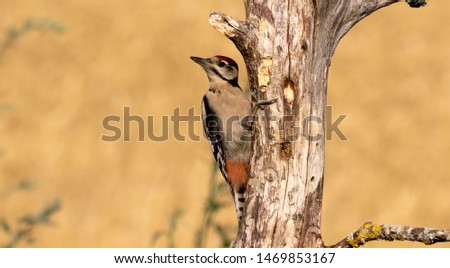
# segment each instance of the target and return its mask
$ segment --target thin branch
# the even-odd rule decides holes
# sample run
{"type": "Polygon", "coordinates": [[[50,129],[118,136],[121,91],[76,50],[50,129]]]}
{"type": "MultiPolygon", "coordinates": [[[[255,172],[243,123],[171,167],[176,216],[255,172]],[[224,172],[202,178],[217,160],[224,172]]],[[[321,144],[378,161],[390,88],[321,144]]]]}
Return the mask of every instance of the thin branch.
{"type": "Polygon", "coordinates": [[[209,23],[217,30],[228,38],[233,42],[244,57],[245,59],[245,55],[251,55],[251,48],[249,45],[249,41],[247,37],[248,31],[248,27],[246,23],[238,20],[228,15],[220,13],[214,12],[210,16],[209,23]]]}
{"type": "MultiPolygon", "coordinates": [[[[383,8],[395,3],[400,2],[404,2],[408,3],[410,7],[415,8],[421,7],[426,5],[427,0],[353,0],[346,3],[348,6],[340,12],[331,13],[331,16],[340,21],[337,33],[336,34],[336,38],[333,45],[334,50],[337,46],[339,41],[354,25],[366,17],[379,9],[383,8]],[[341,13],[344,12],[344,15],[341,13]]],[[[340,5],[337,2],[336,5],[340,5]]]]}
{"type": "Polygon", "coordinates": [[[354,0],[353,2],[352,0],[353,9],[371,13],[376,10],[387,6],[397,2],[404,2],[408,3],[410,7],[415,8],[423,7],[427,4],[427,0],[373,0],[354,0]]]}
{"type": "Polygon", "coordinates": [[[415,8],[422,7],[426,5],[427,4],[427,0],[406,0],[406,2],[411,6],[409,7],[415,8]]]}
{"type": "Polygon", "coordinates": [[[336,33],[336,37],[334,41],[333,48],[334,49],[336,48],[340,39],[356,24],[363,19],[377,10],[395,3],[400,1],[398,0],[354,0],[347,2],[348,7],[340,12],[336,12],[332,15],[336,20],[340,21],[339,26],[336,33]]]}
{"type": "Polygon", "coordinates": [[[334,248],[354,248],[362,246],[370,241],[379,240],[392,241],[396,240],[401,241],[405,241],[420,242],[429,245],[440,242],[450,242],[450,230],[446,229],[427,228],[419,227],[399,226],[384,224],[376,224],[369,222],[367,222],[344,239],[331,247],[334,248]]]}
{"type": "Polygon", "coordinates": [[[243,23],[239,21],[228,15],[220,13],[214,12],[210,15],[209,23],[216,29],[230,39],[234,39],[239,37],[239,36],[244,34],[245,30],[242,28],[244,28],[243,23]]]}

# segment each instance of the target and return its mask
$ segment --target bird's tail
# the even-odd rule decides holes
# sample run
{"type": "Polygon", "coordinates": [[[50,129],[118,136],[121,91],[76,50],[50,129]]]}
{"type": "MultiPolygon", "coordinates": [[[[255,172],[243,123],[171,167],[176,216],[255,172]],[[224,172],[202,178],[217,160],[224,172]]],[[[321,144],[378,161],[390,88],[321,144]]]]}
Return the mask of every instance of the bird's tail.
{"type": "Polygon", "coordinates": [[[233,194],[236,211],[237,217],[239,222],[242,220],[243,212],[244,214],[245,196],[245,189],[244,187],[240,187],[234,191],[234,196],[233,194]]]}

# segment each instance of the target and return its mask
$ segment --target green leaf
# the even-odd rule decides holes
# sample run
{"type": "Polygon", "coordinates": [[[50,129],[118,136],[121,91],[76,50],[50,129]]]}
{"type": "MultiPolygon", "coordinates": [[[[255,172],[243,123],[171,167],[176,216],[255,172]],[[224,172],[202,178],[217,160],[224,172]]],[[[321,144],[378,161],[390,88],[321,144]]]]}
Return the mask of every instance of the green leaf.
{"type": "Polygon", "coordinates": [[[57,198],[54,199],[54,200],[41,211],[37,217],[38,218],[40,222],[45,222],[45,223],[49,222],[49,217],[60,209],[61,203],[59,199],[57,198]]]}
{"type": "Polygon", "coordinates": [[[27,240],[27,243],[30,244],[34,243],[35,242],[35,238],[31,237],[30,236],[27,240]]]}
{"type": "Polygon", "coordinates": [[[33,25],[33,21],[30,19],[28,19],[24,21],[22,28],[23,31],[27,31],[27,30],[31,29],[31,28],[33,25]]]}
{"type": "Polygon", "coordinates": [[[178,224],[178,222],[183,213],[183,210],[179,208],[172,214],[169,224],[169,229],[167,233],[168,239],[168,247],[170,248],[174,248],[175,246],[174,234],[178,224]]]}
{"type": "Polygon", "coordinates": [[[50,20],[43,20],[41,24],[42,28],[46,30],[51,30],[57,33],[63,33],[66,31],[66,27],[62,24],[58,22],[50,20]]]}
{"type": "Polygon", "coordinates": [[[3,230],[6,233],[10,233],[11,229],[9,224],[8,224],[6,220],[2,219],[0,219],[0,226],[3,230]]]}
{"type": "Polygon", "coordinates": [[[15,39],[20,33],[20,32],[17,28],[13,27],[9,28],[11,29],[8,29],[7,33],[7,37],[11,39],[15,39]]]}
{"type": "Polygon", "coordinates": [[[21,217],[19,221],[19,222],[24,224],[31,225],[35,224],[37,221],[37,220],[34,216],[30,215],[26,215],[22,217],[21,217]]]}
{"type": "Polygon", "coordinates": [[[152,247],[154,246],[159,239],[160,238],[165,234],[160,230],[154,232],[150,239],[150,243],[152,247]]]}
{"type": "Polygon", "coordinates": [[[34,188],[35,184],[35,182],[31,180],[24,180],[20,182],[19,183],[16,187],[16,189],[21,190],[28,190],[34,188]]]}
{"type": "Polygon", "coordinates": [[[229,247],[231,243],[231,241],[230,236],[225,228],[219,224],[216,224],[214,229],[219,236],[221,240],[222,247],[229,247]]]}

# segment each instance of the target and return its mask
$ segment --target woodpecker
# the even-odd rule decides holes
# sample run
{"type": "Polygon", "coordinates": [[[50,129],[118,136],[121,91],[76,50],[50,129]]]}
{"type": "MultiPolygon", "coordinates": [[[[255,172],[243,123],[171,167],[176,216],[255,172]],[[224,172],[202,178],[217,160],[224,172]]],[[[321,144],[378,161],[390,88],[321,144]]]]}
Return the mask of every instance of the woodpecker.
{"type": "Polygon", "coordinates": [[[238,83],[238,65],[233,59],[223,56],[214,56],[210,58],[191,57],[192,60],[202,66],[208,77],[210,84],[209,90],[205,94],[202,100],[202,119],[204,131],[209,141],[214,157],[219,168],[230,189],[234,202],[238,219],[240,221],[243,215],[245,199],[245,193],[249,178],[249,171],[251,144],[251,125],[255,114],[259,107],[265,105],[274,103],[276,100],[258,102],[252,110],[250,102],[243,92],[238,83]]]}

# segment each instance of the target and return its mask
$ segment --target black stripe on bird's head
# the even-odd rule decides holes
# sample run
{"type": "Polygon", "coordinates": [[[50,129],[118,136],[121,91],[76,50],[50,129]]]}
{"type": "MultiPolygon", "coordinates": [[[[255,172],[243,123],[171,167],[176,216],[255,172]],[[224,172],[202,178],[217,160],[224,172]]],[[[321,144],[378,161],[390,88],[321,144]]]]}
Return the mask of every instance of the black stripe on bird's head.
{"type": "Polygon", "coordinates": [[[202,66],[206,72],[211,83],[216,83],[225,82],[238,87],[238,66],[236,62],[232,59],[224,56],[217,55],[210,58],[191,57],[192,60],[202,66]]]}

